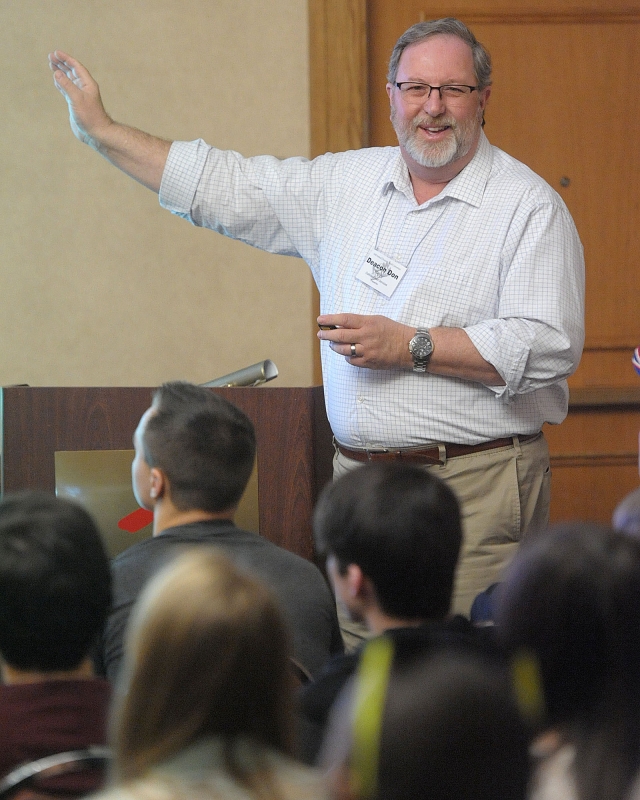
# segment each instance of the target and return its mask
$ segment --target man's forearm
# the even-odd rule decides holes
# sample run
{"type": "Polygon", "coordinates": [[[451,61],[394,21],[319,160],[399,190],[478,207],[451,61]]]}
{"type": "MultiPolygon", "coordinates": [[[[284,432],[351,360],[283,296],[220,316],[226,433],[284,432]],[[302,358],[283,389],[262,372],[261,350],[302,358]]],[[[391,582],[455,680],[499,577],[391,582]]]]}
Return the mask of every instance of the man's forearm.
{"type": "Polygon", "coordinates": [[[428,369],[430,373],[480,382],[488,386],[502,386],[506,383],[494,366],[482,357],[463,328],[438,327],[429,329],[434,343],[434,349],[428,369]]]}
{"type": "Polygon", "coordinates": [[[100,134],[91,136],[87,143],[111,163],[131,177],[158,194],[168,155],[172,142],[153,136],[135,128],[111,121],[109,125],[100,130],[100,134]]]}

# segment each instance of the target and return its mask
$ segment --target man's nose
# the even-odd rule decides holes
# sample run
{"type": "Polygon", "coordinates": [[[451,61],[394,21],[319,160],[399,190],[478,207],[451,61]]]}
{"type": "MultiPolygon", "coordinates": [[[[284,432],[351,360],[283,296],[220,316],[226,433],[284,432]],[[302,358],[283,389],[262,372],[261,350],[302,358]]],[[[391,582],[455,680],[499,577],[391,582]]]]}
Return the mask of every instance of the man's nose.
{"type": "Polygon", "coordinates": [[[433,117],[438,116],[444,112],[445,108],[445,104],[441,96],[439,88],[432,88],[428,97],[426,97],[422,107],[426,112],[428,114],[433,117]]]}

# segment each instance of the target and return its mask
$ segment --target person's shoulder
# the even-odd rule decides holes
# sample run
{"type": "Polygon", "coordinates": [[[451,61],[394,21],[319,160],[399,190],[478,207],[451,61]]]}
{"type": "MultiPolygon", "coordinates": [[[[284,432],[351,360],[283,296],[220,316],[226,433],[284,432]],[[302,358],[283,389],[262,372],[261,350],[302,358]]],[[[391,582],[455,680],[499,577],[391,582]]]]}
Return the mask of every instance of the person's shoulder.
{"type": "Polygon", "coordinates": [[[272,759],[273,769],[276,776],[278,787],[282,800],[329,800],[329,794],[324,777],[316,768],[308,766],[279,753],[272,753],[272,759]]]}
{"type": "Polygon", "coordinates": [[[396,657],[400,662],[409,661],[426,654],[444,649],[455,649],[474,652],[492,659],[501,659],[501,653],[493,636],[493,629],[476,628],[465,616],[457,615],[446,619],[427,623],[422,625],[391,629],[385,633],[393,640],[396,657]]]}
{"type": "Polygon", "coordinates": [[[254,532],[239,528],[234,525],[231,538],[243,542],[267,553],[274,557],[296,563],[301,563],[312,565],[306,559],[259,534],[254,532]]]}
{"type": "Polygon", "coordinates": [[[141,586],[155,571],[158,565],[163,563],[167,556],[167,550],[164,542],[160,542],[158,537],[149,537],[148,539],[140,540],[114,557],[111,562],[111,571],[113,583],[114,605],[123,597],[131,599],[131,592],[135,595],[141,586]]]}
{"type": "Polygon", "coordinates": [[[360,182],[375,181],[385,177],[393,167],[401,156],[399,147],[385,146],[387,147],[369,147],[333,153],[329,152],[315,158],[311,163],[313,169],[321,171],[324,176],[332,175],[342,183],[348,183],[351,178],[359,180],[360,182]]]}
{"type": "Polygon", "coordinates": [[[381,163],[385,164],[396,159],[400,155],[400,150],[398,146],[382,146],[380,147],[365,147],[356,149],[334,152],[327,152],[314,158],[314,162],[334,162],[339,163],[367,161],[373,163],[381,163]]]}
{"type": "Polygon", "coordinates": [[[529,196],[532,200],[540,202],[560,203],[564,205],[564,202],[558,193],[545,179],[524,163],[492,144],[492,151],[493,155],[491,172],[489,182],[511,191],[519,191],[525,196],[529,196]]]}
{"type": "Polygon", "coordinates": [[[124,550],[113,558],[112,565],[123,568],[127,565],[152,557],[176,546],[188,545],[211,544],[213,539],[217,541],[225,541],[230,538],[234,539],[251,537],[257,535],[237,528],[230,520],[207,520],[170,527],[158,534],[139,541],[124,550]]]}
{"type": "Polygon", "coordinates": [[[68,690],[78,696],[84,699],[90,699],[95,702],[102,702],[106,703],[110,702],[112,695],[113,688],[110,682],[100,676],[95,676],[90,678],[73,681],[65,681],[69,685],[68,690]]]}
{"type": "Polygon", "coordinates": [[[317,565],[306,558],[260,536],[249,532],[242,531],[245,551],[249,556],[253,550],[257,557],[263,559],[265,567],[271,566],[280,570],[292,577],[296,576],[303,576],[313,586],[317,582],[326,583],[317,565]]]}
{"type": "Polygon", "coordinates": [[[117,568],[140,558],[144,558],[148,552],[155,550],[158,547],[157,542],[158,537],[149,536],[151,537],[139,540],[113,557],[111,561],[112,567],[117,568]]]}
{"type": "Polygon", "coordinates": [[[114,557],[111,562],[111,570],[113,582],[114,600],[115,606],[124,599],[128,602],[133,600],[144,583],[172,558],[177,546],[191,543],[180,536],[179,532],[174,535],[168,531],[161,534],[144,539],[137,542],[114,557]]]}
{"type": "Polygon", "coordinates": [[[355,672],[360,656],[360,652],[352,652],[338,654],[332,657],[314,679],[302,687],[299,693],[299,703],[301,711],[306,717],[322,725],[326,723],[329,712],[338,695],[348,680],[355,672]]]}

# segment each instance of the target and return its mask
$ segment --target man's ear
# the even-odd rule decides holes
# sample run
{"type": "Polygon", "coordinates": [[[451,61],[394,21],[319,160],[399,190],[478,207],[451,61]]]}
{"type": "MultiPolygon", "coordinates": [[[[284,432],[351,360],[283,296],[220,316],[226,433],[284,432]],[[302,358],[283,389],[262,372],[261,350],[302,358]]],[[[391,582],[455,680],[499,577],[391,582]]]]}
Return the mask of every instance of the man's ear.
{"type": "Polygon", "coordinates": [[[150,497],[155,500],[162,498],[165,494],[168,484],[166,477],[162,470],[154,467],[150,469],[150,497]]]}
{"type": "Polygon", "coordinates": [[[352,563],[347,566],[346,579],[346,586],[349,597],[354,599],[360,596],[362,592],[365,580],[364,574],[358,565],[352,563]]]}

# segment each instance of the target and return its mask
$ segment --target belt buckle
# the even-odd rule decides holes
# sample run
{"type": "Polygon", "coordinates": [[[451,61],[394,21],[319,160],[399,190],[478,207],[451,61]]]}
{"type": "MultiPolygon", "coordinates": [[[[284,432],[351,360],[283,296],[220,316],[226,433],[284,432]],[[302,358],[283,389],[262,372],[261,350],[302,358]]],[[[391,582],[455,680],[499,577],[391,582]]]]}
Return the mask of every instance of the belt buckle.
{"type": "Polygon", "coordinates": [[[376,460],[377,456],[385,457],[386,456],[394,457],[394,454],[398,459],[399,455],[399,451],[387,448],[382,448],[377,450],[365,449],[365,452],[369,463],[376,460]]]}

